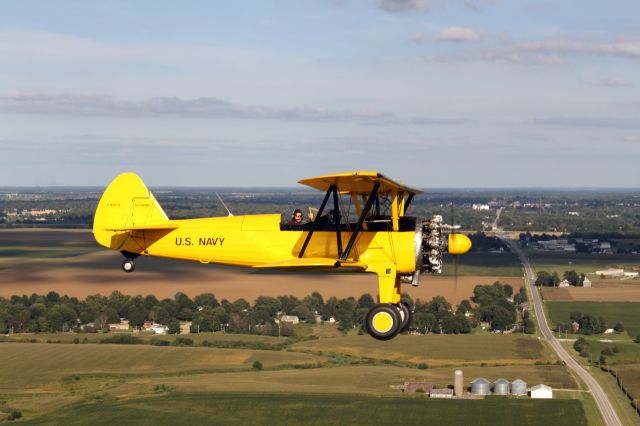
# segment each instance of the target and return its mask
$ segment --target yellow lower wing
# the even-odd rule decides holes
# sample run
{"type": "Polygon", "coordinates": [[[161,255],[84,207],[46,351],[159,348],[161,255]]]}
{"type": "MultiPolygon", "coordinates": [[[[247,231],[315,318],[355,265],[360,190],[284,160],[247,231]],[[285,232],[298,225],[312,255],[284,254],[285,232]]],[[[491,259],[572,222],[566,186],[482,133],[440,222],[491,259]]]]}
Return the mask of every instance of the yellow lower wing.
{"type": "Polygon", "coordinates": [[[284,261],[257,265],[252,268],[267,269],[303,270],[322,270],[340,268],[346,268],[356,270],[367,270],[367,265],[361,262],[345,261],[341,261],[330,258],[297,258],[284,261]]]}

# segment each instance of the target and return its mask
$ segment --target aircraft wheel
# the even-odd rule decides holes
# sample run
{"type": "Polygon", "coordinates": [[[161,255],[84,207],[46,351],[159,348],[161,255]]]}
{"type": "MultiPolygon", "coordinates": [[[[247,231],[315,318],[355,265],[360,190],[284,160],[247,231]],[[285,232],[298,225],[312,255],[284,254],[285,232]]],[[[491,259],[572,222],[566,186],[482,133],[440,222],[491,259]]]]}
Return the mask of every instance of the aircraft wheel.
{"type": "Polygon", "coordinates": [[[390,304],[379,304],[371,308],[366,317],[366,327],[369,334],[373,337],[379,340],[388,340],[394,337],[398,334],[400,328],[401,320],[400,314],[397,307],[391,304],[390,304]]]}
{"type": "Polygon", "coordinates": [[[411,323],[412,319],[412,313],[410,305],[406,302],[400,302],[397,306],[400,315],[401,321],[398,333],[404,332],[408,328],[411,323]]]}
{"type": "Polygon", "coordinates": [[[122,264],[122,267],[123,271],[129,273],[134,271],[135,269],[135,265],[133,260],[131,259],[125,259],[122,264]]]}

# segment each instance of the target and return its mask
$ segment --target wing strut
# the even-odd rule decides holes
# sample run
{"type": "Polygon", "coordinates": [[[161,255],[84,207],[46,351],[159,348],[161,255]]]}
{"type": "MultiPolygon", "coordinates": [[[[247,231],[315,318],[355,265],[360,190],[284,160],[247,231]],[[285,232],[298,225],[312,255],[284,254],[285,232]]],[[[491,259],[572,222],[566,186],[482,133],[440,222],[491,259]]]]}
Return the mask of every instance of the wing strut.
{"type": "Polygon", "coordinates": [[[413,199],[415,194],[411,193],[410,193],[407,199],[406,198],[404,209],[406,215],[406,213],[413,199]]]}
{"type": "Polygon", "coordinates": [[[336,235],[337,243],[338,257],[341,258],[343,253],[342,248],[342,239],[340,229],[341,215],[339,207],[338,194],[337,186],[333,186],[333,200],[334,204],[333,217],[335,224],[336,235]]]}
{"type": "Polygon", "coordinates": [[[362,228],[363,224],[368,213],[371,209],[373,205],[374,201],[378,201],[378,192],[380,185],[379,183],[376,183],[373,188],[369,196],[360,216],[357,224],[349,240],[345,250],[342,254],[340,258],[341,261],[346,261],[352,249],[358,234],[362,228]]]}
{"type": "Polygon", "coordinates": [[[298,258],[302,258],[310,240],[317,226],[318,220],[321,216],[329,198],[332,192],[336,189],[335,185],[329,186],[329,188],[316,215],[316,219],[312,221],[312,226],[305,240],[298,256],[298,258]]]}

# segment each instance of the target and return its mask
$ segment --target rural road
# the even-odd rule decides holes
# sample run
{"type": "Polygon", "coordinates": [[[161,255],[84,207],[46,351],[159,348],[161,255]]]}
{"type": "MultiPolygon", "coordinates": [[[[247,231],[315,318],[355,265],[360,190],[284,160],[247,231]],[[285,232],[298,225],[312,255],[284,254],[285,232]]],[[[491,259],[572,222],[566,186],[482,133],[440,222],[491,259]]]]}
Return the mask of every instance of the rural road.
{"type": "Polygon", "coordinates": [[[617,426],[622,424],[616,412],[603,389],[600,385],[583,366],[582,366],[566,351],[559,341],[554,336],[547,322],[540,295],[537,288],[534,284],[536,278],[532,268],[526,256],[517,243],[513,240],[506,238],[501,229],[496,227],[497,236],[506,243],[509,248],[517,254],[523,266],[525,273],[526,283],[532,295],[534,307],[540,329],[543,335],[560,359],[582,379],[594,397],[599,410],[604,421],[607,426],[617,426]]]}

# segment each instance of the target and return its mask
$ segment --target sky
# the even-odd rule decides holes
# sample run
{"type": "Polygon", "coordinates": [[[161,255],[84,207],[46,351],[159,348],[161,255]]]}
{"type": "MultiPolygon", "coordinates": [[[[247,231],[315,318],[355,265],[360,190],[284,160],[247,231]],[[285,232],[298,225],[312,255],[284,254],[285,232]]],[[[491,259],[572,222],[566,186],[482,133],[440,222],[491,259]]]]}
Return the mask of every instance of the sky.
{"type": "Polygon", "coordinates": [[[0,186],[107,185],[119,172],[136,171],[149,186],[294,186],[299,179],[349,170],[375,170],[411,186],[471,188],[488,187],[637,187],[640,180],[640,1],[563,0],[337,0],[181,1],[0,0],[0,186]]]}

